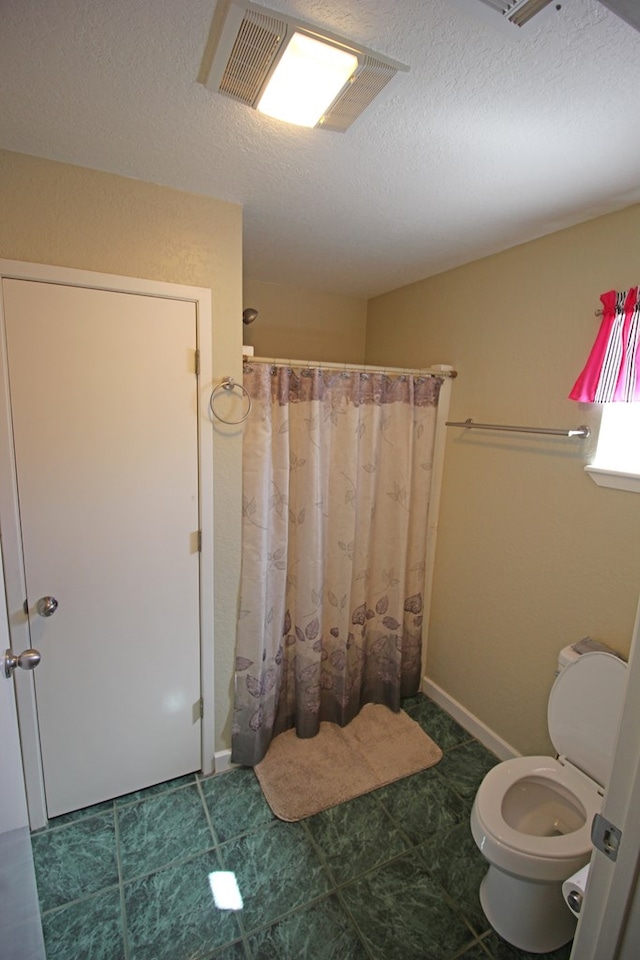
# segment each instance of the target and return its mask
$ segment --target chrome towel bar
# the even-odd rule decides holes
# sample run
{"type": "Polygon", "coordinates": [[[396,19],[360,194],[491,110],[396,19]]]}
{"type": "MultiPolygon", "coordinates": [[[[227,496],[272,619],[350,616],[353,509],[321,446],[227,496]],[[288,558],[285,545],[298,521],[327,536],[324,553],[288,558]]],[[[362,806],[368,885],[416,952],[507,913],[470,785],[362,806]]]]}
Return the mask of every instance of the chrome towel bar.
{"type": "Polygon", "coordinates": [[[590,436],[591,432],[590,428],[586,425],[581,425],[576,428],[562,429],[504,425],[478,423],[469,418],[463,422],[448,421],[444,422],[446,426],[458,427],[468,429],[476,429],[536,434],[559,436],[570,438],[575,438],[586,439],[590,436]]]}

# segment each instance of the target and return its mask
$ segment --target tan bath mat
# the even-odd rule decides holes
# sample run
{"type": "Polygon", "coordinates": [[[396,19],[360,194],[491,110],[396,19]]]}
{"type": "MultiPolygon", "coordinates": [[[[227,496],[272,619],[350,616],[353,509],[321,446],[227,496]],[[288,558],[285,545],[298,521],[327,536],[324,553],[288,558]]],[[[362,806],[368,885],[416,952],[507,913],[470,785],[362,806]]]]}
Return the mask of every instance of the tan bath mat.
{"type": "Polygon", "coordinates": [[[395,713],[383,705],[367,704],[345,728],[329,722],[320,723],[320,732],[311,739],[299,739],[293,729],[282,733],[273,740],[264,759],[254,768],[269,806],[277,817],[286,821],[296,821],[434,765],[442,758],[442,751],[404,711],[395,713]]]}

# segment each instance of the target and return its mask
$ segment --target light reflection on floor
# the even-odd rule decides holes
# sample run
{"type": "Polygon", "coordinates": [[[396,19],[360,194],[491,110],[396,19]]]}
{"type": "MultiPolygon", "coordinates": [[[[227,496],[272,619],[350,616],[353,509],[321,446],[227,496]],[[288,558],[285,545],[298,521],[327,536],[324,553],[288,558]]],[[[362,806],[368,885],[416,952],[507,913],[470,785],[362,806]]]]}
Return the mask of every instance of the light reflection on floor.
{"type": "Polygon", "coordinates": [[[241,910],[243,907],[243,902],[234,872],[224,871],[213,871],[208,877],[211,890],[216,907],[221,910],[241,910]]]}

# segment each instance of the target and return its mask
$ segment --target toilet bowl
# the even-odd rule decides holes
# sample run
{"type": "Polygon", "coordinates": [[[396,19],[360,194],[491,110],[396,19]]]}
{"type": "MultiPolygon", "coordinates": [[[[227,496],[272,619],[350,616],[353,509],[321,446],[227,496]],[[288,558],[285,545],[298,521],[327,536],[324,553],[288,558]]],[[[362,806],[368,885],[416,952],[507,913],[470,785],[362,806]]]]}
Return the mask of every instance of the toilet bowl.
{"type": "Polygon", "coordinates": [[[471,814],[471,829],[475,842],[490,865],[480,887],[480,901],[488,921],[501,937],[520,949],[535,953],[551,952],[569,941],[574,936],[576,920],[564,902],[561,883],[589,861],[592,850],[590,833],[593,816],[600,811],[614,749],[626,681],[626,664],[612,653],[595,652],[583,654],[560,671],[549,696],[548,717],[550,737],[559,757],[518,757],[498,764],[486,775],[478,790],[471,814]]]}

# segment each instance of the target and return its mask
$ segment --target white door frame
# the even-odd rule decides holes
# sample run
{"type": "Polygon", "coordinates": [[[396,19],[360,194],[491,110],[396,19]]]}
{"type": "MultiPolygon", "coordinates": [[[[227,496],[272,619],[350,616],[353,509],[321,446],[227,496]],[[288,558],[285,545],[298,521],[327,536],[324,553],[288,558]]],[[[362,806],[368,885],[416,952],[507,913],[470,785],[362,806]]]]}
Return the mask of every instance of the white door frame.
{"type": "Polygon", "coordinates": [[[638,894],[638,870],[640,862],[640,740],[638,721],[640,698],[640,606],[639,602],[629,660],[626,692],[611,773],[604,797],[602,815],[622,831],[622,841],[615,863],[599,850],[594,850],[584,899],[571,955],[576,960],[635,960],[639,952],[638,931],[640,927],[640,900],[638,894]]]}
{"type": "MultiPolygon", "coordinates": [[[[188,301],[195,303],[200,370],[198,384],[198,406],[199,511],[202,546],[200,557],[200,661],[203,712],[201,730],[201,753],[202,773],[208,774],[214,771],[215,721],[214,699],[213,500],[213,433],[209,408],[212,379],[212,318],[211,293],[209,289],[11,260],[0,260],[0,277],[27,280],[188,301]]],[[[31,647],[28,618],[21,610],[26,594],[20,527],[19,504],[12,437],[10,395],[4,312],[4,305],[0,296],[0,511],[5,569],[5,587],[10,615],[9,627],[14,651],[31,647]]],[[[29,672],[17,670],[15,677],[24,771],[31,829],[43,827],[47,821],[34,681],[29,672]]]]}
{"type": "MultiPolygon", "coordinates": [[[[4,677],[5,651],[9,646],[9,632],[5,606],[0,595],[0,731],[0,769],[2,773],[0,781],[0,883],[2,890],[0,901],[0,942],[14,960],[46,960],[32,852],[20,750],[17,712],[14,693],[14,680],[4,677]]],[[[0,551],[0,584],[3,580],[2,549],[0,551]]]]}

